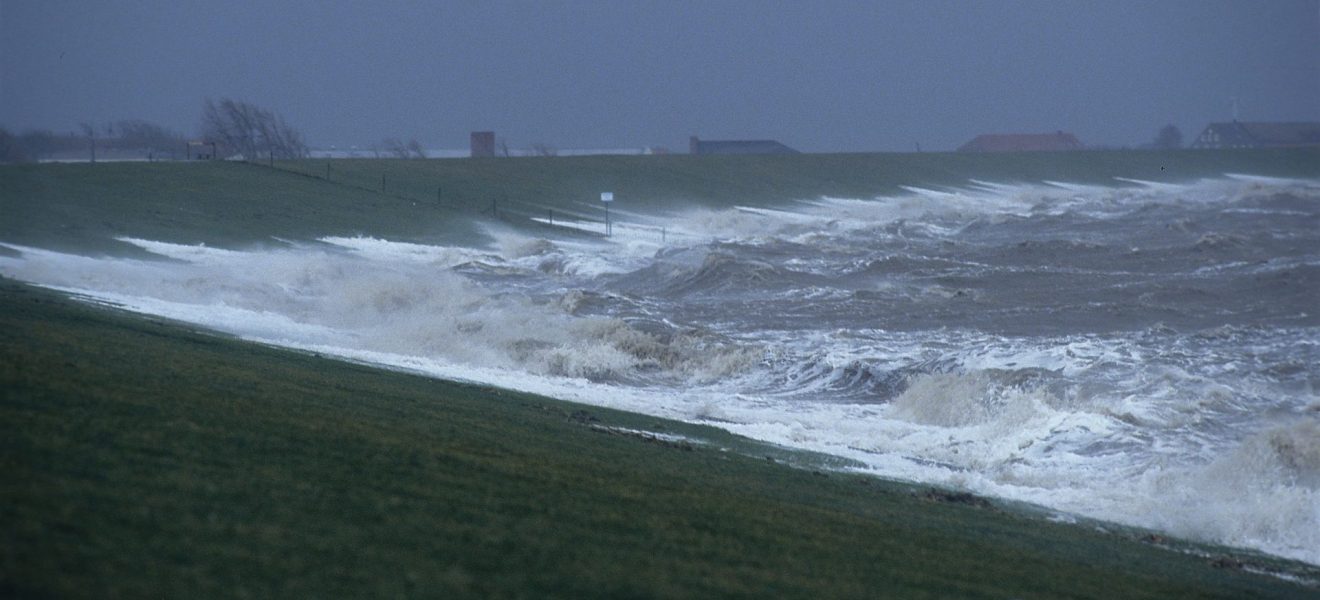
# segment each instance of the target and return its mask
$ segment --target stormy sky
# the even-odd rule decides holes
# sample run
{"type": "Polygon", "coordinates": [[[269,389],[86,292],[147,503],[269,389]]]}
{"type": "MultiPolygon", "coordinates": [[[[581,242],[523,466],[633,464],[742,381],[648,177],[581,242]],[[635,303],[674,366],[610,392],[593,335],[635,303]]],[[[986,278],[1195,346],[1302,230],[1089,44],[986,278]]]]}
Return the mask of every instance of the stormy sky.
{"type": "Polygon", "coordinates": [[[273,109],[302,131],[312,147],[367,145],[387,137],[415,138],[430,147],[466,148],[468,131],[491,128],[513,148],[542,143],[562,148],[618,148],[660,145],[683,151],[690,133],[707,138],[774,138],[806,152],[951,150],[979,133],[1071,131],[1087,144],[1120,146],[1146,143],[1164,123],[1177,124],[1189,140],[1208,122],[1232,119],[1234,98],[1242,120],[1320,120],[1320,0],[834,1],[717,0],[344,2],[245,0],[160,2],[0,0],[0,126],[16,131],[38,127],[71,132],[81,123],[143,118],[189,134],[196,132],[204,98],[232,97],[273,109]]]}

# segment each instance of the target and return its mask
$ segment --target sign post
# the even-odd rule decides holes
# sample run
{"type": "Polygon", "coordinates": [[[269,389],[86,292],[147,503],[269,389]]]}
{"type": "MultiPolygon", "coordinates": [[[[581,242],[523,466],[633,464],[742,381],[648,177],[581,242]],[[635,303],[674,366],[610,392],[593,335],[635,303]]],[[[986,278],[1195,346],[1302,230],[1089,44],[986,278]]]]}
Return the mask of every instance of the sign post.
{"type": "Polygon", "coordinates": [[[612,227],[609,214],[609,207],[615,198],[613,192],[602,192],[600,196],[601,200],[604,204],[605,208],[606,232],[606,236],[608,237],[612,235],[612,227]]]}

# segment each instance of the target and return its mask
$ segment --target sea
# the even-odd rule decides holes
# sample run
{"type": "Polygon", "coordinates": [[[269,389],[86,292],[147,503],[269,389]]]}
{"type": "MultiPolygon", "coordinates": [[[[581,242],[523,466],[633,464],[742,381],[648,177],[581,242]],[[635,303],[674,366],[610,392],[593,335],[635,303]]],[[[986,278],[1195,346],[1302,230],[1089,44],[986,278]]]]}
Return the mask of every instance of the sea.
{"type": "Polygon", "coordinates": [[[0,273],[134,311],[185,321],[259,342],[452,379],[468,380],[717,427],[773,444],[837,456],[843,469],[972,492],[1040,507],[1057,520],[1101,520],[1320,564],[1320,181],[1229,174],[1181,183],[1116,180],[1109,184],[973,181],[954,186],[913,186],[875,198],[818,197],[763,205],[720,207],[613,204],[611,236],[593,221],[517,225],[474,215],[480,242],[444,244],[391,239],[387,232],[221,248],[174,241],[120,238],[156,257],[85,256],[14,244],[0,259],[0,273]]]}

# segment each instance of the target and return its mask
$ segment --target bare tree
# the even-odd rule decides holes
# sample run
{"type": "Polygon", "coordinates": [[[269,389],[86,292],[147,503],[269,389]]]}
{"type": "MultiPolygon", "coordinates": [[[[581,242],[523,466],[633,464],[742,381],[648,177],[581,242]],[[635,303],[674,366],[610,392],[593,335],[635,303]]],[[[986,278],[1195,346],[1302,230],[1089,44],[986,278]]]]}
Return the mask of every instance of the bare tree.
{"type": "Polygon", "coordinates": [[[1170,124],[1160,129],[1152,145],[1155,149],[1178,149],[1182,147],[1183,143],[1183,136],[1179,128],[1174,125],[1170,124]]]}
{"type": "Polygon", "coordinates": [[[406,144],[397,138],[387,138],[381,142],[386,155],[394,158],[405,159],[417,158],[422,159],[426,158],[425,153],[420,144],[415,138],[411,140],[406,144]]]}
{"type": "Polygon", "coordinates": [[[113,142],[119,147],[126,149],[146,150],[154,155],[175,154],[186,142],[182,135],[156,124],[141,120],[124,120],[113,125],[119,137],[113,142]]]}
{"type": "Polygon", "coordinates": [[[12,134],[6,129],[0,127],[0,163],[18,163],[27,162],[29,158],[25,151],[20,137],[12,134]]]}
{"type": "Polygon", "coordinates": [[[408,142],[407,148],[411,155],[419,159],[423,159],[427,158],[424,150],[418,141],[414,138],[408,142]]]}
{"type": "Polygon", "coordinates": [[[90,156],[90,162],[95,163],[96,161],[96,129],[90,122],[82,122],[80,127],[89,140],[90,156]]]}
{"type": "Polygon", "coordinates": [[[217,103],[207,99],[204,106],[202,121],[202,134],[205,141],[217,143],[225,153],[236,154],[248,161],[264,157],[285,159],[304,158],[308,153],[301,133],[289,126],[278,114],[251,104],[226,98],[217,103]]]}
{"type": "Polygon", "coordinates": [[[30,160],[37,160],[49,156],[55,152],[64,149],[72,149],[78,146],[77,140],[69,136],[62,137],[49,130],[28,130],[17,136],[16,142],[23,156],[30,160]]]}
{"type": "Polygon", "coordinates": [[[397,138],[386,138],[381,142],[385,155],[395,158],[404,159],[409,157],[407,147],[397,138]]]}

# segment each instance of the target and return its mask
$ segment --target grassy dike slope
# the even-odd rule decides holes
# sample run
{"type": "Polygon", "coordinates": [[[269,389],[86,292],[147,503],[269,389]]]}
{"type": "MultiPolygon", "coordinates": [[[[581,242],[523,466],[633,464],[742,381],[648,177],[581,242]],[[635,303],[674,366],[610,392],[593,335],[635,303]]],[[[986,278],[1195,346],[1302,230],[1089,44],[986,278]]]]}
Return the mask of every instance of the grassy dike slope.
{"type": "Polygon", "coordinates": [[[1043,521],[976,502],[944,502],[912,487],[835,473],[826,475],[747,455],[749,445],[721,431],[487,388],[373,369],[193,331],[187,327],[73,302],[53,293],[0,279],[0,537],[0,595],[22,597],[302,597],[417,596],[578,597],[621,596],[1159,598],[1305,597],[1316,590],[1246,572],[1237,563],[1172,552],[1127,536],[1043,521]],[[698,441],[674,444],[620,432],[613,427],[662,431],[698,441]]]}
{"type": "MultiPolygon", "coordinates": [[[[151,319],[64,300],[61,295],[0,281],[0,597],[463,596],[1133,597],[1305,597],[1316,590],[1241,570],[1241,563],[1315,574],[1312,568],[1262,558],[1215,560],[1164,550],[1132,533],[1103,534],[1087,526],[1062,525],[906,486],[782,465],[809,460],[707,428],[386,371],[258,346],[151,319]],[[666,432],[704,441],[674,444],[609,428],[666,432]]],[[[1081,153],[1045,156],[889,155],[806,155],[787,157],[603,157],[426,161],[336,161],[324,180],[324,163],[301,161],[266,167],[225,162],[0,166],[0,242],[85,252],[142,253],[114,236],[227,246],[360,233],[397,240],[463,244],[492,198],[500,200],[502,221],[524,228],[547,207],[568,212],[603,188],[615,188],[621,210],[631,203],[763,204],[821,195],[868,196],[899,191],[898,185],[1051,179],[1111,183],[1114,176],[1176,181],[1234,171],[1283,176],[1320,175],[1320,152],[1081,153]]]]}
{"type": "Polygon", "coordinates": [[[190,244],[229,245],[273,242],[273,238],[308,239],[329,235],[373,235],[399,241],[470,243],[481,238],[472,220],[490,218],[493,204],[504,223],[535,228],[528,217],[598,218],[600,191],[616,192],[615,210],[663,211],[666,207],[764,205],[825,196],[866,198],[904,192],[900,186],[966,185],[971,179],[1005,182],[1063,181],[1115,185],[1115,176],[1158,181],[1184,181],[1232,172],[1280,176],[1320,177],[1320,149],[1265,151],[1098,152],[1007,154],[820,154],[769,156],[607,156],[430,160],[313,160],[276,162],[275,167],[229,162],[64,164],[0,166],[0,242],[88,252],[141,253],[134,247],[113,240],[123,236],[190,244]]]}

